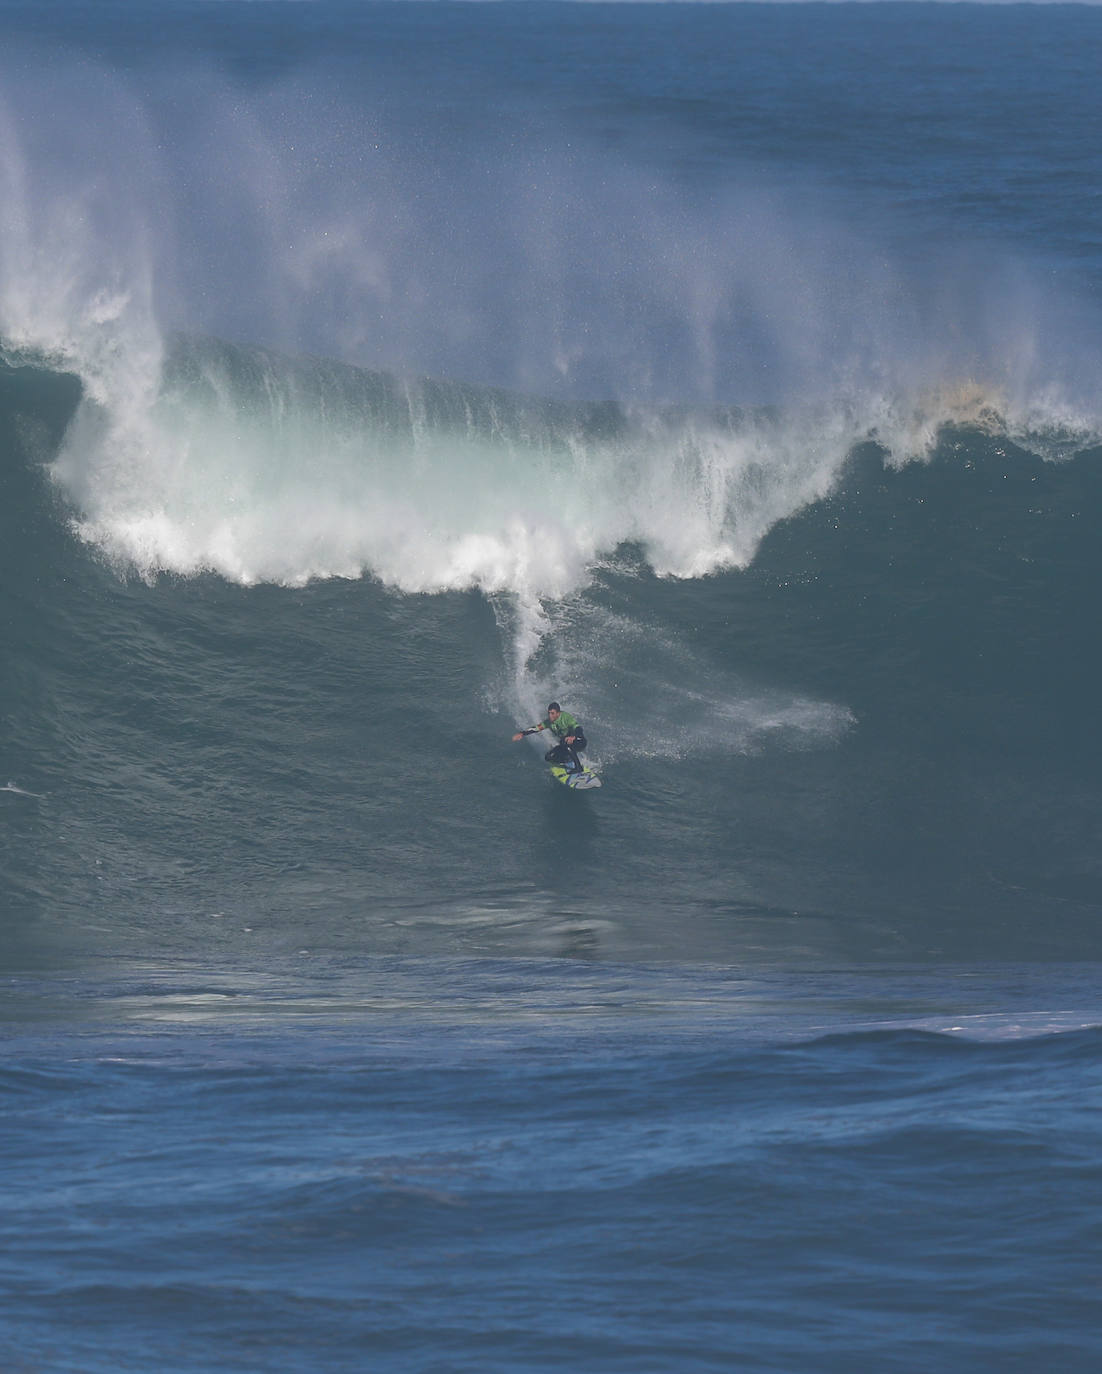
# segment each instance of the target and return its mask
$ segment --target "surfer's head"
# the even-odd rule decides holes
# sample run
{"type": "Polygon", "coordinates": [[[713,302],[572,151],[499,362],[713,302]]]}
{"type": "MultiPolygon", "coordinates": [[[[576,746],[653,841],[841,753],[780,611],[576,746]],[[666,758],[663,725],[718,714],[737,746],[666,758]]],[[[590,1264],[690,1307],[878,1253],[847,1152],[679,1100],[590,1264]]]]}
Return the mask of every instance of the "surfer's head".
{"type": "Polygon", "coordinates": [[[552,720],[560,714],[561,710],[559,703],[553,702],[548,705],[548,715],[552,720]]]}

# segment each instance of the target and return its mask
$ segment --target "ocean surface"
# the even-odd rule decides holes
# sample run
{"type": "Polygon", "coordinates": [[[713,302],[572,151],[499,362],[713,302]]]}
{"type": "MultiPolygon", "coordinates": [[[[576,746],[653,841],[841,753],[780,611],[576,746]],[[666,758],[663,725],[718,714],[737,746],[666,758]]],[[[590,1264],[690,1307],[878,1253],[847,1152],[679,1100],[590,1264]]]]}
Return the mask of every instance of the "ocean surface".
{"type": "Polygon", "coordinates": [[[1102,1270],[1102,230],[1102,7],[1046,5],[439,3],[0,0],[0,1367],[8,1374],[459,1374],[1027,1373],[1097,1371],[1102,1270]],[[512,742],[555,698],[584,723],[601,790],[569,792],[544,767],[546,737],[512,742]]]}

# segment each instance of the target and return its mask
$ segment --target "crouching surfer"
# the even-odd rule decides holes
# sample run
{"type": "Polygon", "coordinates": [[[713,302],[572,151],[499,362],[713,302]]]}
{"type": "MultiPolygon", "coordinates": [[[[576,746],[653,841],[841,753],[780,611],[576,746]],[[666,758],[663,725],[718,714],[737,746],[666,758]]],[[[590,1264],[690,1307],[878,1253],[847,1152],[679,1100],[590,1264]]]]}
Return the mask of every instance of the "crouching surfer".
{"type": "Polygon", "coordinates": [[[570,713],[563,711],[558,702],[551,702],[547,709],[547,717],[536,725],[516,733],[513,737],[514,742],[527,736],[548,729],[559,742],[545,754],[545,762],[567,768],[570,772],[583,772],[583,766],[578,757],[578,751],[585,749],[587,742],[583,727],[570,713]]]}

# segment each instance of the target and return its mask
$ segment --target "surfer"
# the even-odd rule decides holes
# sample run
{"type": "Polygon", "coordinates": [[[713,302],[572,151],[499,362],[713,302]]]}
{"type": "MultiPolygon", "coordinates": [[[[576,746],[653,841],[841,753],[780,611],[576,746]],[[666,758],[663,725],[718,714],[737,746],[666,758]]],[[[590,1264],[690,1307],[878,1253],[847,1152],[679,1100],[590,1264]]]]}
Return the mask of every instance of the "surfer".
{"type": "Polygon", "coordinates": [[[562,710],[558,702],[552,701],[547,709],[547,718],[536,725],[520,731],[513,736],[514,743],[529,735],[548,729],[560,742],[545,754],[545,761],[551,764],[566,767],[573,772],[584,771],[577,752],[586,748],[587,741],[583,728],[573,715],[562,710]]]}

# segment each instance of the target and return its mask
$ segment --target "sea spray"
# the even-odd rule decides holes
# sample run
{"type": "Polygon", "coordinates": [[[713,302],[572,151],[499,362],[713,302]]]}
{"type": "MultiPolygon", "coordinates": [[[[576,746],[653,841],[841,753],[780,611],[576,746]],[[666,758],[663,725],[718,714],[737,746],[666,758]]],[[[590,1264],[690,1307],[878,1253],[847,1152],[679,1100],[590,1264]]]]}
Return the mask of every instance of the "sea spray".
{"type": "MultiPolygon", "coordinates": [[[[846,947],[999,950],[1014,927],[1076,954],[1088,947],[1097,885],[1090,852],[1091,589],[1098,587],[1094,460],[1044,467],[1011,445],[1021,422],[1060,441],[1096,408],[1098,244],[1081,194],[1097,139],[1087,70],[1069,94],[1066,35],[1096,21],[1068,13],[1057,26],[930,12],[925,85],[908,80],[904,21],[809,6],[797,24],[760,7],[652,7],[629,20],[580,8],[438,6],[413,22],[400,7],[255,6],[211,27],[207,7],[185,6],[152,33],[132,3],[25,15],[55,40],[34,54],[6,41],[0,67],[8,110],[0,330],[10,359],[73,373],[86,400],[53,467],[55,501],[28,467],[54,456],[59,421],[32,453],[17,440],[33,377],[5,377],[11,447],[6,575],[15,611],[5,684],[12,722],[4,775],[53,799],[46,810],[9,794],[8,820],[29,825],[7,856],[42,924],[131,926],[133,951],[210,945],[205,912],[240,913],[242,930],[282,919],[297,948],[326,938],[327,920],[357,949],[406,940],[391,918],[414,903],[491,912],[471,940],[509,939],[492,893],[532,912],[532,929],[585,900],[587,919],[640,910],[679,958],[693,941],[679,904],[726,913],[715,947],[729,960],[746,947],[737,909],[787,913],[765,948],[826,947],[791,917],[815,907],[854,924],[846,947]],[[578,713],[616,772],[599,825],[559,833],[584,850],[583,885],[543,860],[551,813],[509,728],[556,698],[578,713]],[[951,55],[962,23],[989,64],[973,86],[951,55]],[[1062,119],[1038,121],[1029,86],[1062,119]],[[883,913],[890,933],[869,941],[870,913],[883,913]]],[[[475,945],[431,920],[440,949],[475,945]]],[[[643,923],[630,918],[622,948],[638,954],[643,923]]]]}
{"type": "Polygon", "coordinates": [[[51,473],[72,509],[75,530],[121,569],[148,578],[212,571],[241,584],[368,576],[405,591],[479,590],[513,596],[530,609],[583,587],[600,561],[630,543],[660,575],[694,578],[749,564],[766,532],[833,489],[855,443],[874,436],[891,462],[927,456],[944,424],[958,421],[961,380],[975,378],[1013,430],[1080,443],[1098,429],[1079,379],[1090,376],[1089,357],[1051,379],[1068,348],[1055,336],[1077,316],[1064,300],[993,260],[979,273],[957,259],[938,260],[935,281],[848,221],[819,186],[796,198],[750,172],[709,193],[632,159],[613,169],[598,139],[583,137],[563,148],[478,143],[478,154],[389,129],[381,104],[332,81],[315,101],[316,71],[248,88],[205,67],[194,89],[179,68],[143,84],[95,64],[63,60],[45,86],[13,73],[0,130],[4,231],[0,247],[0,349],[76,374],[86,397],[51,473]],[[290,350],[218,343],[219,336],[289,341],[290,350]],[[126,136],[106,143],[82,132],[108,125],[126,136]],[[489,368],[505,386],[426,377],[483,378],[489,368]]]}
{"type": "Polygon", "coordinates": [[[698,579],[750,564],[767,532],[835,489],[854,446],[872,437],[890,464],[928,458],[947,424],[1000,430],[1053,457],[1087,446],[1099,432],[1083,312],[999,255],[942,254],[920,267],[852,221],[817,182],[790,195],[756,168],[708,189],[629,157],[612,166],[599,136],[512,146],[486,127],[471,150],[390,126],[382,104],[329,78],[315,100],[321,69],[247,87],[226,73],[174,69],[142,84],[98,64],[63,60],[46,83],[12,76],[0,122],[0,348],[8,359],[36,361],[79,377],[85,397],[51,470],[78,533],[126,576],[217,574],[239,585],[369,577],[405,593],[477,589],[494,599],[517,705],[545,696],[550,616],[626,545],[657,575],[698,579]],[[287,350],[222,342],[222,336],[287,343],[287,350]],[[85,132],[108,126],[124,135],[108,142],[85,132]]]}
{"type": "Polygon", "coordinates": [[[736,673],[711,661],[695,647],[684,629],[613,609],[605,595],[610,582],[623,582],[623,572],[602,571],[593,586],[552,605],[530,607],[514,596],[493,598],[494,610],[509,663],[501,681],[486,697],[490,708],[513,713],[525,725],[543,717],[549,700],[558,698],[585,723],[591,742],[587,757],[599,767],[634,759],[684,760],[754,754],[764,749],[802,749],[835,743],[855,725],[855,716],[844,704],[811,698],[756,679],[749,669],[736,673]]]}
{"type": "Polygon", "coordinates": [[[181,338],[166,362],[163,383],[153,400],[138,386],[118,409],[96,402],[79,415],[52,470],[74,503],[78,531],[112,559],[146,577],[213,571],[234,581],[298,585],[317,577],[369,575],[408,593],[476,588],[526,599],[559,598],[585,585],[593,567],[624,543],[638,544],[659,574],[688,578],[747,563],[770,525],[828,491],[858,435],[848,418],[776,417],[738,412],[693,413],[545,402],[497,390],[368,373],[335,363],[181,338]]]}

